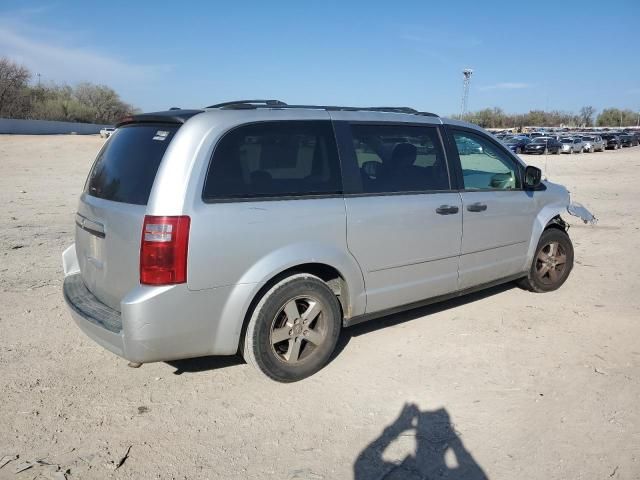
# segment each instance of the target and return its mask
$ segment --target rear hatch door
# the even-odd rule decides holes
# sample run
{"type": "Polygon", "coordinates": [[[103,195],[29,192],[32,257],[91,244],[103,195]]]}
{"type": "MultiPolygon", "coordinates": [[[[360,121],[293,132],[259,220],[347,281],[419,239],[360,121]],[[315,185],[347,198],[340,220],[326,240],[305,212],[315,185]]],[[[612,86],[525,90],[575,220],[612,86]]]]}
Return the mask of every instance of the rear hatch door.
{"type": "Polygon", "coordinates": [[[76,217],[76,251],[83,281],[87,287],[97,298],[110,307],[120,311],[120,302],[127,292],[139,285],[139,257],[142,226],[151,189],[164,154],[180,125],[173,123],[130,123],[119,128],[109,139],[99,153],[88,177],[80,200],[76,217]]]}

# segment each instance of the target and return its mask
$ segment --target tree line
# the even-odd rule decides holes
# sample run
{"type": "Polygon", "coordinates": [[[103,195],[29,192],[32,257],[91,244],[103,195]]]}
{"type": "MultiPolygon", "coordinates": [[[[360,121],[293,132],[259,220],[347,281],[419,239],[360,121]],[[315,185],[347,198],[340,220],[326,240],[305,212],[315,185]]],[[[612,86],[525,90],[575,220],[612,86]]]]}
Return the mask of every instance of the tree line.
{"type": "Polygon", "coordinates": [[[102,85],[97,85],[87,82],[81,83],[75,86],[51,84],[45,85],[31,85],[33,75],[29,69],[4,57],[0,57],[0,118],[51,120],[105,124],[113,124],[123,117],[137,111],[133,106],[121,100],[118,94],[108,86],[102,85]]]}
{"type": "MultiPolygon", "coordinates": [[[[133,106],[121,100],[118,94],[111,87],[85,82],[74,86],[53,84],[43,85],[31,85],[33,75],[29,69],[4,57],[0,57],[0,118],[55,120],[104,124],[113,124],[123,117],[137,111],[133,106]]],[[[566,112],[534,110],[524,114],[510,114],[497,107],[485,109],[463,115],[462,119],[485,128],[519,128],[527,126],[570,127],[588,127],[592,126],[621,127],[636,125],[640,119],[640,114],[629,109],[606,108],[595,117],[595,107],[585,106],[576,114],[566,112]]]]}
{"type": "Polygon", "coordinates": [[[484,128],[521,128],[526,126],[567,127],[590,127],[594,126],[605,127],[624,127],[637,125],[640,118],[640,114],[629,109],[605,108],[596,116],[596,109],[591,106],[584,106],[578,114],[559,111],[532,110],[524,114],[509,114],[498,108],[489,108],[462,115],[463,120],[476,124],[484,128]]]}

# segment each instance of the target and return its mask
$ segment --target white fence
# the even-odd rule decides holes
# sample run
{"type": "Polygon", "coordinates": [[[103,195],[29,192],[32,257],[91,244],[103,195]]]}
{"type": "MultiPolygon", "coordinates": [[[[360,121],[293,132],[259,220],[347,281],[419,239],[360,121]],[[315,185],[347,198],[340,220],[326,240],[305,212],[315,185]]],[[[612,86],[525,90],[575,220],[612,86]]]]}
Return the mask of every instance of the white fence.
{"type": "Polygon", "coordinates": [[[9,119],[0,118],[0,134],[23,134],[27,135],[34,134],[68,134],[72,133],[83,134],[98,134],[100,129],[109,125],[104,125],[81,123],[57,121],[33,120],[9,119]]]}

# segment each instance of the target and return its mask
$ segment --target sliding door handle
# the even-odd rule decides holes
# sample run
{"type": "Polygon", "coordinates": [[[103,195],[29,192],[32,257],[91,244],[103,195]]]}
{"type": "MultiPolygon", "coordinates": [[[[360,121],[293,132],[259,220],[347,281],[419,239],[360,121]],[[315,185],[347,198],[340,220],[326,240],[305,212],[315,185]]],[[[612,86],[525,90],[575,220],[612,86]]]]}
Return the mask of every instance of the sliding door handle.
{"type": "Polygon", "coordinates": [[[479,202],[477,202],[467,206],[467,210],[470,212],[481,212],[487,210],[487,205],[479,202]]]}
{"type": "Polygon", "coordinates": [[[446,215],[457,214],[459,210],[460,209],[456,206],[442,205],[440,207],[436,208],[436,213],[440,214],[441,215],[446,215]]]}

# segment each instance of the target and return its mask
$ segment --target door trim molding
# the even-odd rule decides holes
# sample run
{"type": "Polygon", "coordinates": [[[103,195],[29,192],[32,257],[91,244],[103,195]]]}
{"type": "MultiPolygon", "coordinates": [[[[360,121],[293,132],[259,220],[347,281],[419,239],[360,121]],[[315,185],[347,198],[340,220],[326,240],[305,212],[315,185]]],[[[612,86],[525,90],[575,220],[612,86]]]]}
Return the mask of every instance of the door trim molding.
{"type": "Polygon", "coordinates": [[[457,253],[456,255],[452,255],[430,259],[422,260],[417,260],[406,263],[393,265],[385,266],[370,270],[368,270],[368,273],[372,273],[399,268],[410,266],[418,265],[443,260],[460,257],[457,253]]]}
{"type": "Polygon", "coordinates": [[[528,244],[530,240],[524,240],[522,241],[512,242],[495,246],[483,249],[477,250],[472,251],[464,253],[461,253],[460,257],[467,255],[475,254],[493,250],[506,247],[513,246],[521,244],[528,244]]]}

